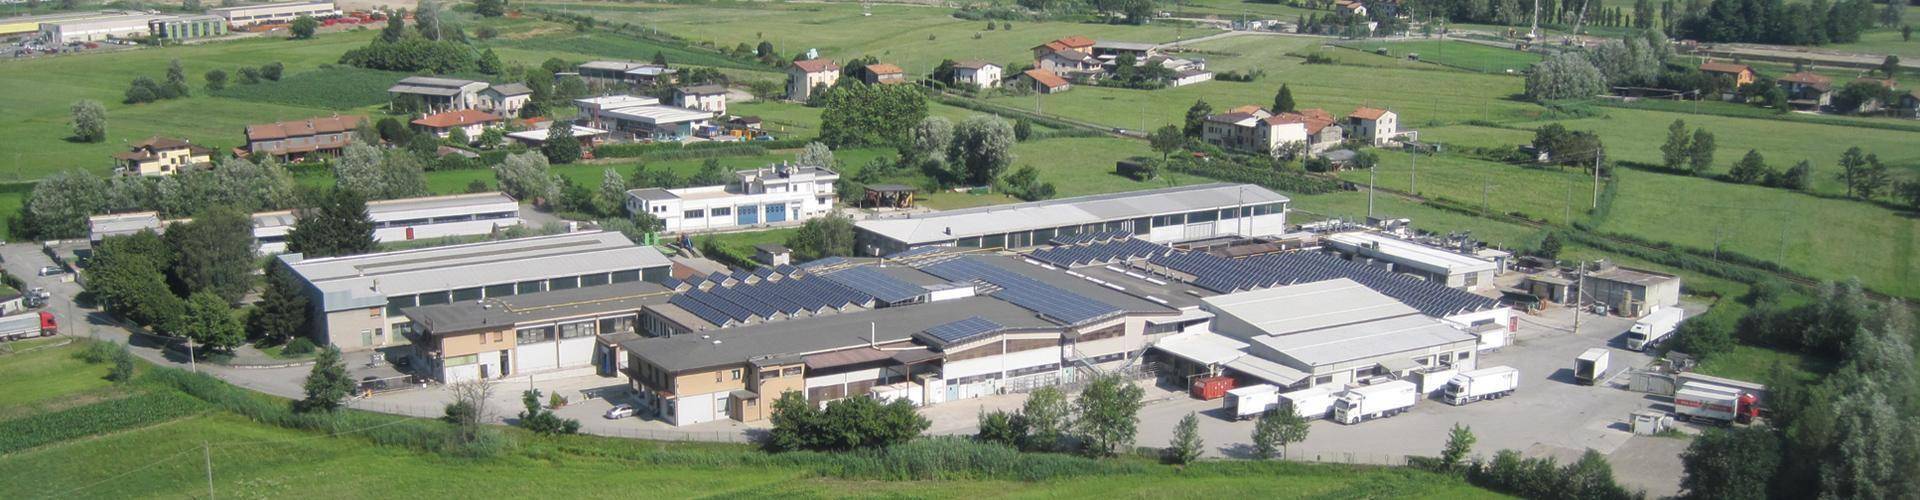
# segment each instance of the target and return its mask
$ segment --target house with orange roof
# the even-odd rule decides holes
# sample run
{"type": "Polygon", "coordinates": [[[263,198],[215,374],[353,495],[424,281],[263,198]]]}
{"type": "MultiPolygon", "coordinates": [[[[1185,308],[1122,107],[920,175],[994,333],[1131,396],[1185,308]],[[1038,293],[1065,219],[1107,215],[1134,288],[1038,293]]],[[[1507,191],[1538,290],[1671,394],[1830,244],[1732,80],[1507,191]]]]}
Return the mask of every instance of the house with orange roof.
{"type": "Polygon", "coordinates": [[[886,63],[868,64],[861,70],[862,80],[869,85],[905,83],[907,81],[905,71],[897,65],[886,63]]]}
{"type": "Polygon", "coordinates": [[[1298,147],[1298,153],[1316,154],[1342,142],[1342,129],[1331,114],[1319,109],[1307,109],[1294,112],[1273,113],[1259,106],[1242,106],[1230,109],[1227,113],[1206,116],[1204,124],[1202,140],[1225,149],[1249,153],[1279,155],[1287,154],[1291,147],[1298,147]]]}
{"type": "Polygon", "coordinates": [[[116,173],[123,175],[170,175],[195,166],[210,165],[212,149],[192,144],[188,140],[158,136],[153,136],[129,145],[130,150],[112,155],[116,162],[116,173]]]}
{"type": "Polygon", "coordinates": [[[498,115],[478,110],[469,109],[439,113],[426,116],[411,122],[417,130],[444,139],[449,138],[454,130],[460,130],[470,144],[477,139],[489,128],[501,127],[505,120],[498,115]]]}
{"type": "Polygon", "coordinates": [[[1079,35],[1074,35],[1045,43],[1032,48],[1036,61],[1049,53],[1064,50],[1073,50],[1091,54],[1097,42],[1090,38],[1079,35]]]}
{"type": "Polygon", "coordinates": [[[1025,71],[1023,75],[1030,83],[1037,92],[1044,94],[1052,94],[1066,91],[1071,88],[1070,83],[1064,78],[1048,70],[1037,68],[1025,71]]]}
{"type": "Polygon", "coordinates": [[[1352,139],[1365,141],[1375,146],[1384,145],[1399,133],[1397,129],[1397,114],[1389,110],[1367,107],[1359,107],[1347,116],[1347,131],[1352,139]]]}
{"type": "Polygon", "coordinates": [[[1790,105],[1797,109],[1805,109],[1818,110],[1830,105],[1833,90],[1831,78],[1826,76],[1810,72],[1802,71],[1783,76],[1776,79],[1776,83],[1787,93],[1790,105]]]}
{"type": "Polygon", "coordinates": [[[353,141],[353,132],[364,118],[350,115],[314,118],[300,120],[248,125],[244,130],[248,141],[245,151],[251,154],[260,154],[282,159],[302,158],[310,154],[336,154],[353,141]]]}
{"type": "Polygon", "coordinates": [[[1713,76],[1730,78],[1734,85],[1731,90],[1753,83],[1756,79],[1756,74],[1750,66],[1743,64],[1720,62],[1716,62],[1709,59],[1701,64],[1698,68],[1701,72],[1713,76]]]}
{"type": "Polygon", "coordinates": [[[824,88],[833,86],[841,75],[841,66],[829,59],[806,59],[792,62],[788,69],[787,99],[795,101],[808,101],[816,88],[824,88]]]}

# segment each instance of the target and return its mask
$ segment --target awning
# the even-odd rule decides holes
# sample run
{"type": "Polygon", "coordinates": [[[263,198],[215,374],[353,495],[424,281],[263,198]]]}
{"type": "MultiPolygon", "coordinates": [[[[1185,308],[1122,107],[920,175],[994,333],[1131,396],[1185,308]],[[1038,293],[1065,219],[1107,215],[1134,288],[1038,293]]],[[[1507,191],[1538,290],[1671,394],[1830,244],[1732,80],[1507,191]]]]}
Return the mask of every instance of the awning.
{"type": "Polygon", "coordinates": [[[758,399],[759,395],[755,392],[744,390],[734,390],[729,393],[731,397],[738,400],[751,400],[758,399]]]}
{"type": "Polygon", "coordinates": [[[1261,379],[1283,387],[1287,387],[1307,378],[1309,374],[1287,366],[1255,356],[1250,355],[1241,357],[1225,364],[1227,367],[1243,374],[1261,379]]]}
{"type": "Polygon", "coordinates": [[[929,349],[923,348],[903,351],[897,351],[892,355],[892,359],[897,362],[903,364],[911,364],[923,362],[941,358],[943,354],[934,352],[929,349]]]}
{"type": "Polygon", "coordinates": [[[1197,332],[1171,336],[1154,344],[1154,348],[1183,359],[1206,365],[1215,365],[1230,362],[1245,355],[1244,349],[1248,344],[1221,335],[1209,332],[1197,332]]]}
{"type": "Polygon", "coordinates": [[[1403,358],[1390,358],[1380,362],[1379,365],[1385,370],[1396,373],[1416,369],[1421,367],[1411,359],[1403,358]]]}
{"type": "Polygon", "coordinates": [[[803,359],[809,370],[815,370],[870,362],[892,358],[892,352],[869,348],[858,348],[807,356],[803,359]]]}

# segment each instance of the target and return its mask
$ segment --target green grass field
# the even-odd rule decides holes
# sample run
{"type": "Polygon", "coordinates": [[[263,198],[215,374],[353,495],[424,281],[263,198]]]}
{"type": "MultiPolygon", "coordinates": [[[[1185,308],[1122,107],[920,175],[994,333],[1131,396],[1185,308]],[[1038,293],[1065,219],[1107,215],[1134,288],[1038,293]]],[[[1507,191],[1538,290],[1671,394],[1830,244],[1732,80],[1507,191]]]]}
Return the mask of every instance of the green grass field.
{"type": "MultiPolygon", "coordinates": [[[[821,55],[843,61],[867,55],[901,66],[910,74],[926,75],[943,59],[983,59],[1004,64],[1031,60],[1030,48],[1051,40],[1077,34],[1097,39],[1136,42],[1172,42],[1181,30],[1165,25],[1132,26],[1053,22],[1013,22],[1013,31],[985,31],[985,21],[970,21],[952,17],[950,8],[873,4],[870,16],[864,16],[858,3],[705,2],[697,4],[652,4],[556,3],[522,4],[589,14],[608,23],[629,23],[724,47],[770,41],[782,55],[818,48],[821,55]]],[[[1199,36],[1214,31],[1185,29],[1186,36],[1199,36]]]]}
{"type": "MultiPolygon", "coordinates": [[[[72,497],[86,498],[219,496],[361,498],[425,495],[467,495],[494,498],[549,498],[557,496],[614,496],[637,493],[660,497],[731,496],[976,498],[983,497],[1181,497],[1251,495],[1275,498],[1358,498],[1363,497],[1498,498],[1459,480],[1406,469],[1311,465],[1276,462],[1204,462],[1182,470],[1142,462],[1138,472],[1097,473],[1042,481],[978,480],[898,481],[834,478],[801,464],[750,465],[760,452],[743,445],[653,442],[586,436],[543,438],[507,429],[516,444],[494,458],[452,458],[370,443],[355,433],[371,428],[340,429],[331,435],[273,427],[218,410],[104,434],[55,442],[0,456],[0,498],[72,497]]],[[[0,394],[15,394],[43,384],[34,377],[0,377],[0,394]]],[[[69,359],[77,345],[41,353],[47,359],[69,359]]],[[[51,397],[74,397],[87,394],[87,389],[68,386],[51,397]]],[[[155,384],[133,386],[137,391],[172,391],[155,384]]]]}
{"type": "Polygon", "coordinates": [[[1484,73],[1503,73],[1509,70],[1520,71],[1543,58],[1538,54],[1468,42],[1430,40],[1393,42],[1383,41],[1355,42],[1346,45],[1370,54],[1377,54],[1378,49],[1386,49],[1387,53],[1379,57],[1407,59],[1410,54],[1418,54],[1418,60],[1455,68],[1484,73]]]}
{"type": "Polygon", "coordinates": [[[334,67],[285,75],[280,81],[266,81],[251,85],[233,84],[219,91],[210,92],[212,96],[250,101],[327,109],[347,110],[384,105],[392,98],[386,90],[400,79],[409,75],[403,73],[344,67],[334,67]]]}
{"type": "MultiPolygon", "coordinates": [[[[12,381],[6,391],[0,391],[0,418],[20,410],[28,410],[40,406],[60,403],[56,399],[79,397],[108,386],[109,382],[103,379],[108,369],[106,365],[90,365],[72,356],[79,348],[72,346],[0,354],[0,380],[12,381]]],[[[7,345],[9,349],[23,350],[51,344],[49,340],[37,340],[7,345]]]]}

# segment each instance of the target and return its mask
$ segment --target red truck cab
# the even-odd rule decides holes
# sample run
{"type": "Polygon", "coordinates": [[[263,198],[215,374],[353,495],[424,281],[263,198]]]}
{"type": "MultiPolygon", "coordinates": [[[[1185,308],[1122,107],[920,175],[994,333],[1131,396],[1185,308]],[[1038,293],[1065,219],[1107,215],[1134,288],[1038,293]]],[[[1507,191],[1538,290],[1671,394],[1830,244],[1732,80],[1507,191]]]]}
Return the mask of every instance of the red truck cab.
{"type": "Polygon", "coordinates": [[[40,310],[39,314],[40,320],[41,336],[51,336],[58,333],[58,326],[54,315],[50,312],[40,310]]]}

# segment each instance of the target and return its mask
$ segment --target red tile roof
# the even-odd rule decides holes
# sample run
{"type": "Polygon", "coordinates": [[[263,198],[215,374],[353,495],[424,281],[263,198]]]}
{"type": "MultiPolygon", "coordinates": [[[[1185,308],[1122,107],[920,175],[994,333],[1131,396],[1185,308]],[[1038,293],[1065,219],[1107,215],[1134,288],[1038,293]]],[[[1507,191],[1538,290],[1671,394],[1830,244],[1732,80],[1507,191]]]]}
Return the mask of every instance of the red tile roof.
{"type": "Polygon", "coordinates": [[[1070,48],[1078,49],[1089,48],[1096,44],[1094,40],[1084,36],[1079,35],[1075,35],[1055,40],[1055,42],[1060,43],[1070,48]]]}
{"type": "Polygon", "coordinates": [[[1263,107],[1256,105],[1245,105],[1243,106],[1236,107],[1228,109],[1228,113],[1238,113],[1253,114],[1266,111],[1263,107]]]}
{"type": "Polygon", "coordinates": [[[865,68],[870,72],[876,75],[899,74],[904,74],[904,70],[896,65],[885,63],[869,64],[865,68]]]}
{"type": "Polygon", "coordinates": [[[248,125],[245,130],[249,141],[271,140],[343,132],[354,129],[363,118],[349,115],[317,118],[295,121],[248,125]]]}
{"type": "Polygon", "coordinates": [[[1701,64],[1698,69],[1703,72],[1713,73],[1738,74],[1752,71],[1749,66],[1742,64],[1715,62],[1709,61],[1701,64]]]}
{"type": "Polygon", "coordinates": [[[1372,121],[1381,119],[1389,111],[1381,109],[1366,107],[1360,107],[1350,113],[1349,118],[1353,118],[1372,121]]]}
{"type": "Polygon", "coordinates": [[[1069,82],[1052,72],[1041,69],[1033,69],[1023,72],[1026,76],[1043,85],[1049,88],[1056,88],[1066,86],[1069,82]]]}
{"type": "Polygon", "coordinates": [[[441,113],[428,116],[412,121],[413,124],[431,128],[441,129],[480,123],[488,123],[503,120],[500,116],[482,111],[469,109],[441,113]]]}
{"type": "Polygon", "coordinates": [[[816,73],[834,71],[842,69],[838,64],[829,59],[811,59],[807,60],[794,61],[793,66],[798,68],[807,73],[816,73]]]}
{"type": "Polygon", "coordinates": [[[1777,80],[1783,82],[1798,83],[1817,86],[1826,86],[1831,84],[1831,78],[1811,72],[1805,72],[1803,71],[1782,76],[1777,80]]]}
{"type": "Polygon", "coordinates": [[[1335,124],[1335,119],[1323,109],[1311,108],[1301,110],[1297,112],[1289,112],[1277,114],[1264,120],[1269,124],[1302,123],[1309,134],[1319,134],[1325,127],[1335,124]]]}

